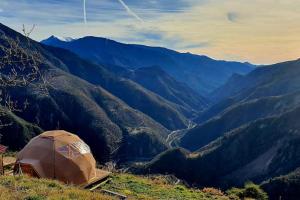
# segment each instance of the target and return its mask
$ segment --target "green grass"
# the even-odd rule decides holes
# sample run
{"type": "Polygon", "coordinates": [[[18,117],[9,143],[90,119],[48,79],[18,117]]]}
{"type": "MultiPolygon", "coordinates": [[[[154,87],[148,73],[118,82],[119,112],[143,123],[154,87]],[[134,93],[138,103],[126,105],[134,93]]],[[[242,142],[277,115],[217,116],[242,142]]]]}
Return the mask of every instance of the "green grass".
{"type": "Polygon", "coordinates": [[[111,180],[100,188],[91,193],[89,190],[84,190],[74,186],[68,186],[56,181],[41,179],[30,178],[26,176],[0,176],[0,199],[11,200],[91,200],[104,200],[115,199],[112,197],[103,195],[100,191],[100,189],[105,189],[120,193],[127,196],[129,200],[158,200],[156,199],[165,200],[229,200],[229,198],[220,191],[212,188],[206,188],[202,190],[188,188],[181,184],[172,184],[166,176],[155,176],[147,177],[116,173],[111,176],[111,180]]]}
{"type": "Polygon", "coordinates": [[[104,186],[103,185],[103,189],[107,189],[127,195],[129,199],[154,200],[158,199],[163,200],[192,200],[196,199],[201,200],[208,200],[212,199],[217,200],[225,200],[230,199],[216,189],[209,189],[204,190],[194,189],[187,188],[186,186],[179,184],[177,185],[169,183],[167,178],[164,176],[155,176],[147,177],[137,176],[129,174],[114,174],[111,181],[104,186]]]}
{"type": "Polygon", "coordinates": [[[113,198],[103,195],[98,192],[89,192],[88,190],[84,190],[76,187],[68,186],[62,184],[56,181],[47,180],[43,179],[37,179],[31,178],[24,176],[15,176],[17,177],[9,176],[0,176],[0,199],[11,200],[74,200],[108,200],[113,198]]]}

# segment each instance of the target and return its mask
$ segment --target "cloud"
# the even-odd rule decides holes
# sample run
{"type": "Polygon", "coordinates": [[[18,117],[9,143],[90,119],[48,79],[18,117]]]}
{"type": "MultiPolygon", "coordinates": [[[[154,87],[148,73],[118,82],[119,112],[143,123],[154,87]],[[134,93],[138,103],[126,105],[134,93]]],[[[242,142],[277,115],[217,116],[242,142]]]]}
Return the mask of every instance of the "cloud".
{"type": "Polygon", "coordinates": [[[159,32],[151,31],[146,31],[148,32],[143,32],[137,33],[138,36],[143,38],[147,40],[162,40],[164,36],[163,33],[159,32]]]}
{"type": "Polygon", "coordinates": [[[235,21],[236,23],[239,18],[239,14],[235,12],[228,12],[227,14],[227,18],[229,21],[234,23],[235,21]]]}
{"type": "Polygon", "coordinates": [[[204,48],[211,46],[211,43],[207,41],[189,41],[179,35],[170,34],[166,31],[160,30],[161,29],[154,30],[154,28],[153,27],[143,28],[139,28],[132,26],[128,26],[127,33],[128,33],[126,37],[122,37],[112,38],[114,39],[128,43],[131,43],[148,44],[146,45],[165,47],[172,49],[179,50],[184,52],[195,49],[204,48]]]}
{"type": "Polygon", "coordinates": [[[183,49],[194,49],[205,48],[211,46],[211,43],[209,42],[199,42],[201,43],[197,43],[187,44],[181,47],[183,49]]]}

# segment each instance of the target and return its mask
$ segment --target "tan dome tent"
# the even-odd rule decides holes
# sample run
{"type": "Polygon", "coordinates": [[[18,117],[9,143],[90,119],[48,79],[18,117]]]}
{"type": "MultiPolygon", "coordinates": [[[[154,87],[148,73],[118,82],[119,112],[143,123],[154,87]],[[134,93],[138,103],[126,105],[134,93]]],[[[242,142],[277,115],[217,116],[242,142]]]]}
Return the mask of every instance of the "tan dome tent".
{"type": "Polygon", "coordinates": [[[109,173],[102,170],[96,169],[96,162],[90,150],[89,146],[82,141],[78,136],[64,131],[61,130],[57,131],[48,131],[34,138],[18,153],[14,171],[21,171],[32,176],[36,177],[54,179],[67,183],[78,185],[85,187],[89,185],[102,180],[108,177],[109,173]]]}

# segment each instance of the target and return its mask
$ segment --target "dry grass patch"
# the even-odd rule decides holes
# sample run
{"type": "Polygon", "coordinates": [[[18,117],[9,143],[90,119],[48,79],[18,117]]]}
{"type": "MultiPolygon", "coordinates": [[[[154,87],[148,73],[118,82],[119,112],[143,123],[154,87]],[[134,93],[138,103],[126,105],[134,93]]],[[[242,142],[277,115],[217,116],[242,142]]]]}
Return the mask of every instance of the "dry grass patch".
{"type": "Polygon", "coordinates": [[[17,177],[9,176],[2,176],[0,179],[0,199],[11,200],[72,200],[108,200],[113,198],[104,195],[97,192],[89,192],[91,191],[81,189],[77,187],[71,186],[67,186],[56,181],[41,179],[30,178],[26,176],[15,176],[17,177]]]}

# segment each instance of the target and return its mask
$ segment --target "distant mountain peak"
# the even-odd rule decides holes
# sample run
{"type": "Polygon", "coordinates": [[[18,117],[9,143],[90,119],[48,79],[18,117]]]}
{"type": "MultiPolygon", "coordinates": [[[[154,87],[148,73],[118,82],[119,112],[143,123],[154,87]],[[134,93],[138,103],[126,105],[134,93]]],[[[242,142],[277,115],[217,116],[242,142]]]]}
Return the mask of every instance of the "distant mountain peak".
{"type": "Polygon", "coordinates": [[[41,41],[41,43],[48,44],[46,43],[61,42],[70,42],[76,39],[72,38],[73,37],[61,37],[53,35],[50,36],[50,37],[41,41]]]}

